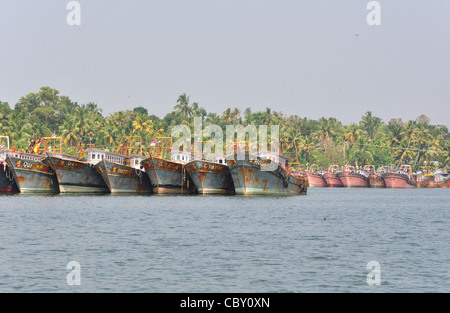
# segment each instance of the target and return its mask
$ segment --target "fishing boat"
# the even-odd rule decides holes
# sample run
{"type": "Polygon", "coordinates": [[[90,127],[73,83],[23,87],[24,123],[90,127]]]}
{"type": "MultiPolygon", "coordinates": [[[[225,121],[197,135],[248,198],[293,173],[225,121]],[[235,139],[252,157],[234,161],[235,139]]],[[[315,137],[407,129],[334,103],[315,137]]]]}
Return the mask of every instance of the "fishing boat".
{"type": "Polygon", "coordinates": [[[235,190],[236,195],[298,195],[307,193],[308,181],[306,176],[300,171],[300,167],[298,161],[294,163],[292,159],[283,154],[283,142],[281,142],[281,152],[277,153],[265,150],[262,150],[252,153],[246,146],[243,152],[238,153],[238,149],[235,149],[234,157],[227,159],[235,190]],[[299,168],[296,172],[290,165],[297,164],[299,168]]]}
{"type": "MultiPolygon", "coordinates": [[[[59,187],[60,193],[108,193],[109,190],[105,182],[99,173],[95,170],[95,164],[101,161],[101,155],[104,155],[104,151],[92,149],[88,155],[91,159],[86,159],[82,157],[82,151],[78,149],[79,156],[73,156],[62,153],[46,153],[46,158],[42,161],[54,171],[59,187]]],[[[80,144],[79,149],[83,146],[80,144]]]]}
{"type": "MultiPolygon", "coordinates": [[[[5,162],[7,169],[6,169],[13,178],[18,188],[21,193],[55,193],[59,192],[59,188],[55,173],[49,166],[42,162],[45,157],[41,153],[51,150],[50,143],[62,138],[42,137],[33,141],[25,152],[19,151],[12,151],[6,154],[5,162]]],[[[57,153],[55,145],[53,153],[57,153]]]]}
{"type": "Polygon", "coordinates": [[[148,174],[152,187],[154,193],[159,194],[172,194],[193,193],[195,190],[195,185],[192,180],[184,169],[183,165],[193,160],[193,157],[191,153],[186,151],[172,151],[172,137],[157,137],[151,144],[150,156],[147,158],[141,161],[142,169],[148,174]]]}
{"type": "Polygon", "coordinates": [[[384,180],[382,176],[386,171],[385,171],[384,167],[380,167],[377,171],[374,165],[365,165],[364,170],[368,173],[369,173],[368,179],[370,188],[385,188],[386,186],[384,180]]]}
{"type": "Polygon", "coordinates": [[[337,175],[339,172],[340,174],[339,166],[337,165],[330,165],[327,171],[322,175],[325,180],[327,184],[327,187],[335,188],[338,187],[343,187],[343,184],[341,180],[337,175]]]}
{"type": "Polygon", "coordinates": [[[17,186],[11,172],[7,166],[5,160],[7,155],[11,154],[9,138],[8,136],[0,136],[0,193],[8,193],[19,192],[18,186],[17,186]]]}
{"type": "Polygon", "coordinates": [[[343,187],[350,188],[365,188],[369,187],[369,183],[368,179],[369,173],[361,170],[355,169],[355,167],[351,165],[347,165],[343,171],[337,173],[336,175],[338,176],[342,183],[343,187]]]}
{"type": "Polygon", "coordinates": [[[450,188],[450,178],[449,176],[444,174],[440,171],[434,171],[431,167],[427,166],[423,167],[422,168],[421,175],[418,176],[417,181],[417,187],[420,188],[450,188]]]}
{"type": "Polygon", "coordinates": [[[324,178],[322,174],[323,174],[327,171],[322,171],[318,169],[318,165],[314,164],[310,166],[309,170],[305,171],[304,172],[308,180],[308,187],[327,187],[327,183],[324,178]]]}
{"type": "Polygon", "coordinates": [[[194,183],[199,194],[234,194],[234,187],[229,168],[223,155],[216,155],[212,161],[202,160],[201,159],[188,162],[184,167],[194,183]]]}
{"type": "Polygon", "coordinates": [[[412,170],[410,165],[402,165],[397,169],[393,169],[386,172],[383,176],[385,182],[386,188],[417,188],[417,182],[413,174],[412,175],[412,170]]]}
{"type": "Polygon", "coordinates": [[[141,168],[141,163],[145,158],[142,154],[142,141],[140,136],[123,136],[115,153],[105,151],[90,149],[87,156],[100,155],[101,159],[94,167],[103,178],[111,193],[152,193],[152,187],[148,176],[141,168]],[[138,155],[132,152],[137,149],[138,155]]]}

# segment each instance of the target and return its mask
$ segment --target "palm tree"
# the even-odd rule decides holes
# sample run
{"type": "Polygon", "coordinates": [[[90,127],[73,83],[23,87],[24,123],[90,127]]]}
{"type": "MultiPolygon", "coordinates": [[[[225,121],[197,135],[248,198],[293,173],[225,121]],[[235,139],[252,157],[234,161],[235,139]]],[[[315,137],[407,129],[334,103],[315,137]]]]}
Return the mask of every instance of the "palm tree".
{"type": "Polygon", "coordinates": [[[138,114],[135,119],[132,123],[133,129],[133,133],[137,132],[143,134],[148,134],[151,132],[152,128],[152,122],[146,115],[138,114]]]}
{"type": "Polygon", "coordinates": [[[79,142],[78,133],[79,133],[79,129],[77,128],[75,119],[71,118],[69,118],[60,126],[59,127],[59,131],[63,140],[63,142],[66,146],[69,142],[70,147],[73,147],[74,142],[77,143],[79,142]]]}
{"type": "Polygon", "coordinates": [[[373,112],[369,111],[362,117],[362,121],[360,123],[364,130],[367,132],[369,139],[373,140],[379,129],[382,123],[382,122],[381,118],[376,117],[372,116],[372,113],[373,112]]]}
{"type": "Polygon", "coordinates": [[[177,102],[178,104],[173,108],[177,111],[175,112],[178,113],[184,116],[186,119],[193,114],[193,112],[192,108],[189,104],[190,97],[184,93],[178,97],[177,102]]]}
{"type": "Polygon", "coordinates": [[[388,138],[388,142],[390,146],[398,146],[402,140],[404,136],[404,125],[401,119],[391,119],[388,124],[387,128],[389,132],[388,138]]]}
{"type": "Polygon", "coordinates": [[[362,137],[362,130],[356,124],[352,124],[345,127],[344,128],[344,139],[345,141],[350,143],[352,147],[354,144],[354,143],[362,137]]]}

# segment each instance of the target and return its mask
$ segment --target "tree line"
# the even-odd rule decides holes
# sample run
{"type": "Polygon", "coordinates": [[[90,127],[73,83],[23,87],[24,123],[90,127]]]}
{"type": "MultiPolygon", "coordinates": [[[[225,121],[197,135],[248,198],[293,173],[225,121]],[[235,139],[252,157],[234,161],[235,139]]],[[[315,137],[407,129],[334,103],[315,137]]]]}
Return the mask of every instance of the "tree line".
{"type": "Polygon", "coordinates": [[[172,127],[181,123],[193,128],[194,117],[202,117],[204,127],[210,124],[220,125],[225,133],[226,125],[256,125],[280,125],[280,139],[285,142],[285,152],[297,153],[300,164],[306,166],[316,164],[325,169],[332,164],[343,165],[353,163],[360,165],[372,164],[376,166],[409,164],[418,169],[422,166],[429,165],[447,169],[450,164],[450,136],[448,128],[443,125],[432,125],[427,115],[421,115],[414,120],[404,121],[400,118],[393,118],[386,122],[367,111],[359,122],[345,125],[333,117],[323,117],[316,120],[296,115],[286,115],[268,108],[262,111],[252,111],[250,107],[242,111],[237,108],[228,108],[221,114],[208,112],[196,102],[191,102],[190,97],[184,93],[177,98],[172,111],[162,118],[150,114],[146,108],[139,106],[131,110],[120,111],[104,116],[101,109],[95,103],[79,104],[70,100],[68,96],[60,95],[58,90],[48,87],[43,87],[36,93],[30,93],[20,98],[12,109],[7,102],[0,102],[0,135],[9,136],[15,149],[26,149],[33,139],[50,136],[54,133],[63,139],[65,153],[73,154],[80,143],[91,143],[97,147],[114,151],[123,136],[140,136],[145,144],[146,153],[150,147],[149,143],[157,137],[170,137],[172,127]]]}

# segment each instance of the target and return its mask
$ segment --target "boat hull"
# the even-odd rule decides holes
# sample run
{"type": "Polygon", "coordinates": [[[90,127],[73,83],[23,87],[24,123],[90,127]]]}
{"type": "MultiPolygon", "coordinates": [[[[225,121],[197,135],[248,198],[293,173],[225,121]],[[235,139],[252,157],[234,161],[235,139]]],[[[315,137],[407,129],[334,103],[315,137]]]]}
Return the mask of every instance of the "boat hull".
{"type": "Polygon", "coordinates": [[[201,160],[196,160],[190,162],[185,165],[185,169],[190,176],[197,189],[198,194],[234,194],[234,187],[232,178],[228,166],[224,164],[220,164],[201,160]]]}
{"type": "Polygon", "coordinates": [[[416,183],[405,175],[401,174],[390,173],[390,174],[385,175],[383,178],[385,182],[386,188],[416,188],[416,183]]]}
{"type": "Polygon", "coordinates": [[[417,183],[417,187],[420,188],[450,188],[450,179],[447,179],[442,181],[426,180],[418,182],[417,183]]]}
{"type": "Polygon", "coordinates": [[[95,169],[95,168],[85,161],[70,159],[54,156],[48,156],[42,161],[55,171],[59,187],[61,193],[108,193],[109,189],[101,176],[95,169]]]}
{"type": "Polygon", "coordinates": [[[343,187],[350,188],[365,188],[369,187],[369,184],[367,178],[361,174],[348,172],[345,172],[337,174],[342,183],[343,187]]]}
{"type": "Polygon", "coordinates": [[[386,188],[386,186],[383,177],[377,174],[373,174],[372,172],[369,177],[369,187],[372,188],[386,188]]]}
{"type": "Polygon", "coordinates": [[[152,189],[150,181],[147,174],[141,170],[109,161],[104,159],[94,167],[103,178],[111,193],[152,193],[152,189]]]}
{"type": "Polygon", "coordinates": [[[19,192],[18,186],[17,185],[9,169],[2,164],[0,162],[0,192],[5,193],[15,193],[19,192]]]}
{"type": "Polygon", "coordinates": [[[247,157],[245,160],[229,161],[230,171],[235,189],[235,193],[238,195],[293,195],[306,194],[308,182],[306,178],[296,177],[288,174],[285,169],[278,164],[277,169],[270,171],[263,171],[260,165],[255,162],[251,162],[247,157]]]}
{"type": "Polygon", "coordinates": [[[58,183],[54,171],[48,166],[41,161],[25,160],[11,156],[7,156],[5,161],[10,170],[16,184],[21,193],[55,193],[59,192],[58,183]]]}
{"type": "Polygon", "coordinates": [[[342,182],[338,176],[332,173],[329,172],[322,175],[327,184],[327,188],[328,187],[332,188],[343,187],[343,183],[342,182]]]}
{"type": "Polygon", "coordinates": [[[306,174],[308,181],[308,187],[327,187],[327,183],[321,174],[316,173],[307,171],[303,172],[306,174]]]}
{"type": "Polygon", "coordinates": [[[193,182],[184,175],[182,164],[158,158],[148,158],[140,162],[141,166],[148,175],[154,193],[159,194],[170,194],[193,193],[193,182]]]}

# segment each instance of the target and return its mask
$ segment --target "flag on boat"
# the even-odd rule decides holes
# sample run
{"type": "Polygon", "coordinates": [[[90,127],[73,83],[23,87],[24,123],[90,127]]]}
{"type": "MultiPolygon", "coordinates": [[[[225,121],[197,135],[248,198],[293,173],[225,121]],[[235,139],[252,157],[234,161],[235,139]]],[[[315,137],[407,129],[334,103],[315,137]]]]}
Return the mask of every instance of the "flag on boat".
{"type": "Polygon", "coordinates": [[[155,146],[156,145],[156,141],[152,141],[151,144],[151,146],[155,146]]]}
{"type": "Polygon", "coordinates": [[[51,136],[51,138],[55,139],[56,137],[56,133],[54,132],[51,136]]]}

